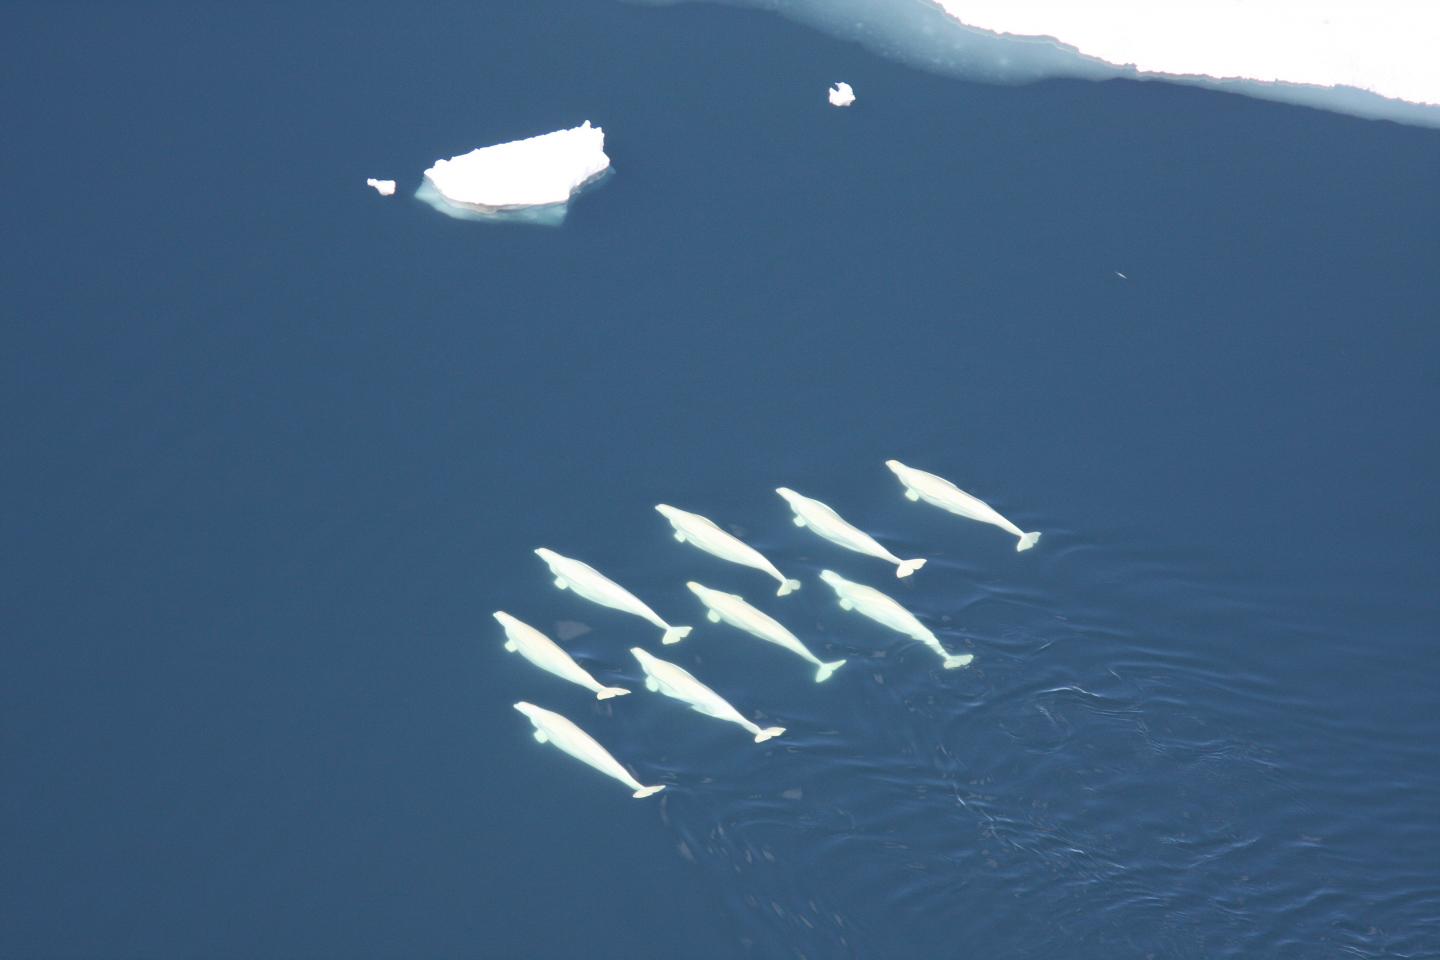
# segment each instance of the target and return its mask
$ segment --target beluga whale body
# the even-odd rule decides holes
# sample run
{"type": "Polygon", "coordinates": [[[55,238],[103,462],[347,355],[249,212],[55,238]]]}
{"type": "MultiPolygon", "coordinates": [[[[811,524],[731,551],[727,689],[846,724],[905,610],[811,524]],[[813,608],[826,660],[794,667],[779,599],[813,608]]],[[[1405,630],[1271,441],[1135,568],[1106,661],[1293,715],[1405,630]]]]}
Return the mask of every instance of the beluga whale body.
{"type": "Polygon", "coordinates": [[[572,589],[578,595],[592,602],[643,618],[663,630],[662,643],[669,644],[680,642],[693,630],[688,626],[673,627],[658,616],[652,609],[629,592],[582,561],[560,555],[546,548],[538,548],[534,552],[548,565],[554,576],[555,586],[560,589],[572,589]]]}
{"type": "Polygon", "coordinates": [[[780,487],[775,490],[790,506],[794,514],[793,521],[796,526],[807,528],[821,537],[847,549],[896,564],[896,576],[900,578],[908,577],[925,565],[926,559],[902,560],[879,543],[874,538],[845,521],[835,510],[822,502],[802,495],[786,487],[780,487]]]}
{"type": "Polygon", "coordinates": [[[603,747],[584,731],[564,716],[523,701],[513,704],[514,708],[526,716],[534,727],[533,737],[540,743],[551,743],[567,754],[621,782],[633,790],[632,796],[638,799],[650,796],[665,789],[664,785],[645,786],[641,784],[603,747]]]}
{"type": "Polygon", "coordinates": [[[657,658],[638,646],[630,649],[645,672],[647,689],[685,702],[699,713],[738,724],[752,734],[756,743],[760,743],[784,733],[784,727],[761,728],[740,714],[738,710],[680,666],[657,658]]]}
{"type": "Polygon", "coordinates": [[[801,587],[801,582],[796,579],[788,579],[766,558],[756,550],[722,529],[708,518],[660,503],[654,508],[668,519],[674,529],[675,540],[688,543],[723,560],[753,568],[769,575],[779,582],[778,596],[785,596],[801,587]]]}
{"type": "Polygon", "coordinates": [[[972,654],[953,655],[946,651],[936,636],[912,614],[896,601],[872,587],[849,581],[826,569],[819,576],[834,589],[842,609],[856,612],[892,630],[899,632],[923,643],[941,657],[944,669],[954,669],[968,665],[974,658],[972,654]]]}
{"type": "Polygon", "coordinates": [[[847,662],[843,659],[831,662],[822,662],[790,631],[777,621],[751,605],[740,596],[708,588],[692,581],[686,585],[708,609],[707,618],[714,623],[725,622],[770,643],[774,644],[793,653],[817,667],[815,682],[824,682],[841,666],[847,662]]]}
{"type": "Polygon", "coordinates": [[[585,688],[595,693],[597,699],[604,700],[631,693],[627,689],[605,686],[597,681],[562,648],[538,630],[503,611],[497,611],[492,615],[502,625],[507,637],[504,647],[508,652],[518,652],[527,660],[541,669],[585,688]]]}
{"type": "Polygon", "coordinates": [[[1015,550],[1023,551],[1031,549],[1041,536],[1041,532],[1025,532],[985,502],[961,490],[949,481],[936,475],[911,467],[892,459],[885,464],[899,479],[904,486],[906,498],[912,501],[924,501],[960,516],[997,526],[1019,538],[1015,550]]]}

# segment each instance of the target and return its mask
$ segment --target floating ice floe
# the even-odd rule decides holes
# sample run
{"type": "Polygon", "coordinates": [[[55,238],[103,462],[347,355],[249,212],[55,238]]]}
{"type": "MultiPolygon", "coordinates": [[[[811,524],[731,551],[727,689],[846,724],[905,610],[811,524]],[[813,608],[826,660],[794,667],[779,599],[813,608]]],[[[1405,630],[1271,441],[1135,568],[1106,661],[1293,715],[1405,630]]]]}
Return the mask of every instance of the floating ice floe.
{"type": "Polygon", "coordinates": [[[1440,40],[1440,5],[1409,0],[1307,0],[1303,3],[1259,4],[1245,0],[1207,0],[1202,4],[1063,3],[1052,0],[936,0],[943,9],[964,24],[997,33],[1046,38],[1111,65],[1156,78],[1195,81],[1236,80],[1364,90],[1388,99],[1440,105],[1440,60],[1433,49],[1440,40]]]}
{"type": "Polygon", "coordinates": [[[854,103],[856,99],[852,86],[845,82],[837,82],[835,86],[831,87],[828,92],[829,103],[836,107],[847,107],[854,103]]]}
{"type": "Polygon", "coordinates": [[[392,196],[396,191],[397,183],[393,180],[386,180],[371,178],[366,179],[367,186],[372,187],[380,196],[392,196]]]}
{"type": "MultiPolygon", "coordinates": [[[[1440,3],[1427,0],[1310,0],[1280,3],[1251,0],[1181,0],[1143,5],[1126,0],[1101,0],[1082,4],[1067,0],[918,0],[912,4],[885,0],[721,0],[737,6],[760,7],[864,45],[877,52],[929,71],[990,83],[1025,83],[1059,76],[1102,80],[1116,77],[1182,83],[1369,118],[1440,128],[1440,3]]],[[[647,0],[653,3],[676,3],[690,0],[647,0]]]]}
{"type": "Polygon", "coordinates": [[[586,121],[581,126],[517,141],[482,148],[448,159],[439,160],[427,170],[416,196],[444,214],[461,219],[511,220],[555,225],[563,221],[569,200],[582,188],[603,176],[611,164],[604,150],[604,131],[586,121]]]}

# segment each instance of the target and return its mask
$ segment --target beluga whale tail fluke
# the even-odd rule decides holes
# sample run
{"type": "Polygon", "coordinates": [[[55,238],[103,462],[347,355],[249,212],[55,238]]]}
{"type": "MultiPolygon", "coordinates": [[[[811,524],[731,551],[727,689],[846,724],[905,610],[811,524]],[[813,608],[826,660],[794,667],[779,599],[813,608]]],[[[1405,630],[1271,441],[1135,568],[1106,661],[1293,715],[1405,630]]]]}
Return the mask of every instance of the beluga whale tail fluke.
{"type": "Polygon", "coordinates": [[[1019,538],[1016,547],[1016,552],[1022,552],[1031,549],[1041,537],[1041,533],[1037,531],[1023,533],[1019,538]]]}
{"type": "Polygon", "coordinates": [[[637,799],[646,798],[666,789],[665,785],[654,785],[652,786],[646,786],[633,792],[632,796],[637,799]]]}
{"type": "Polygon", "coordinates": [[[662,638],[662,644],[669,645],[681,642],[684,639],[691,633],[693,628],[689,626],[683,626],[681,627],[672,627],[665,629],[662,638]]]}
{"type": "Polygon", "coordinates": [[[944,669],[955,669],[967,666],[974,660],[974,654],[964,654],[962,655],[948,655],[944,657],[943,666],[944,669]]]}
{"type": "Polygon", "coordinates": [[[815,678],[815,683],[822,683],[829,679],[833,673],[846,663],[847,659],[841,659],[836,661],[821,663],[817,670],[815,678]]]}
{"type": "Polygon", "coordinates": [[[902,578],[909,577],[924,566],[927,561],[922,558],[902,561],[897,567],[896,572],[897,578],[902,578]]]}
{"type": "Polygon", "coordinates": [[[768,740],[781,735],[785,732],[785,728],[781,727],[771,727],[763,729],[754,736],[754,742],[758,743],[762,743],[768,740]]]}
{"type": "Polygon", "coordinates": [[[601,701],[610,699],[621,696],[630,694],[631,690],[615,687],[606,687],[596,692],[596,699],[601,701]]]}
{"type": "Polygon", "coordinates": [[[796,579],[786,579],[781,585],[777,591],[777,596],[784,597],[801,588],[802,584],[800,580],[796,579]]]}

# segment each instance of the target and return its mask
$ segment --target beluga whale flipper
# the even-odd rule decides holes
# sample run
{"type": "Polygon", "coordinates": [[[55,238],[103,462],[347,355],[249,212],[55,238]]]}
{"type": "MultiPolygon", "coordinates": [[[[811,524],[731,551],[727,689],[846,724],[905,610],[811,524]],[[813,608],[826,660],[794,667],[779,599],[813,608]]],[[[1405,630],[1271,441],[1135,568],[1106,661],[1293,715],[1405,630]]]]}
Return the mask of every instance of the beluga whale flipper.
{"type": "Polygon", "coordinates": [[[815,682],[824,682],[841,666],[847,663],[845,659],[829,662],[822,662],[789,630],[771,617],[751,605],[740,596],[708,588],[692,581],[686,585],[708,609],[707,618],[713,623],[726,622],[761,639],[794,653],[817,667],[815,682]]]}
{"type": "Polygon", "coordinates": [[[560,555],[546,548],[538,548],[534,552],[548,565],[554,576],[555,586],[560,589],[572,589],[580,596],[592,602],[640,617],[663,630],[662,642],[667,645],[679,642],[691,633],[691,626],[672,627],[649,607],[624,588],[613,582],[584,562],[560,555]]]}
{"type": "Polygon", "coordinates": [[[801,587],[801,582],[796,579],[788,579],[761,553],[722,529],[708,518],[664,504],[659,504],[654,508],[672,524],[676,541],[691,543],[698,548],[723,560],[753,568],[769,575],[779,582],[778,596],[785,596],[801,587]]]}
{"type": "Polygon", "coordinates": [[[502,625],[507,637],[504,647],[508,652],[518,652],[527,660],[541,669],[585,688],[595,693],[597,699],[604,700],[631,693],[627,689],[605,686],[597,681],[562,648],[538,630],[503,611],[497,611],[492,615],[502,625]]]}
{"type": "Polygon", "coordinates": [[[954,669],[968,665],[974,659],[973,654],[951,655],[943,647],[937,637],[913,615],[896,601],[872,587],[849,581],[826,569],[819,575],[835,591],[842,609],[856,612],[890,629],[904,634],[923,643],[941,657],[945,669],[954,669]]]}
{"type": "Polygon", "coordinates": [[[835,510],[822,502],[802,495],[786,487],[780,487],[775,490],[790,506],[794,514],[793,522],[844,548],[893,563],[897,567],[896,576],[904,579],[924,566],[926,559],[902,560],[879,543],[874,538],[845,521],[835,510]]]}
{"type": "Polygon", "coordinates": [[[639,647],[630,649],[645,672],[647,690],[659,692],[688,704],[699,713],[738,724],[752,734],[756,743],[760,743],[784,733],[785,729],[781,727],[761,728],[743,716],[728,702],[680,666],[657,658],[639,647]]]}
{"type": "Polygon", "coordinates": [[[664,785],[645,786],[641,784],[603,747],[584,731],[564,716],[523,701],[513,704],[514,708],[529,718],[534,728],[534,738],[541,743],[551,743],[567,754],[621,782],[633,790],[632,796],[638,799],[650,796],[665,789],[664,785]]]}
{"type": "Polygon", "coordinates": [[[1041,536],[1041,532],[1025,532],[985,502],[961,490],[948,480],[922,470],[910,467],[894,459],[886,461],[886,465],[899,479],[904,486],[906,498],[912,501],[924,501],[960,516],[997,526],[1019,538],[1015,550],[1023,551],[1031,549],[1041,536]]]}

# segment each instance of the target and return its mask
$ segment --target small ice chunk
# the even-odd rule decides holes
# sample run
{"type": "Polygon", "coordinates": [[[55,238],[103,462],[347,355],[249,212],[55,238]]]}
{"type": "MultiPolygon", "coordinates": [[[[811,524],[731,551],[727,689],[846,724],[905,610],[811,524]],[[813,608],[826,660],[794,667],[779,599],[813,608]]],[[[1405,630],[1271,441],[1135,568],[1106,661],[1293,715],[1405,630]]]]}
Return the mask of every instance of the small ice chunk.
{"type": "Polygon", "coordinates": [[[384,180],[372,178],[368,178],[366,181],[367,186],[373,187],[380,196],[391,196],[395,194],[397,185],[395,180],[384,180]]]}
{"type": "Polygon", "coordinates": [[[609,169],[609,158],[604,152],[604,131],[587,121],[579,127],[479,149],[448,159],[441,159],[425,172],[425,183],[445,202],[461,209],[487,214],[563,205],[582,187],[609,169]]]}
{"type": "Polygon", "coordinates": [[[854,103],[856,98],[852,86],[845,82],[838,82],[828,90],[829,102],[833,107],[847,107],[854,103]]]}

